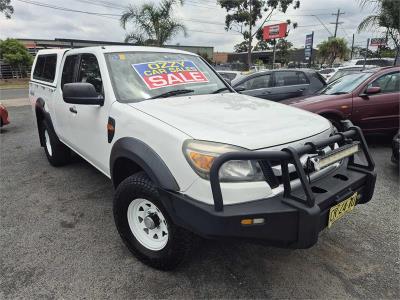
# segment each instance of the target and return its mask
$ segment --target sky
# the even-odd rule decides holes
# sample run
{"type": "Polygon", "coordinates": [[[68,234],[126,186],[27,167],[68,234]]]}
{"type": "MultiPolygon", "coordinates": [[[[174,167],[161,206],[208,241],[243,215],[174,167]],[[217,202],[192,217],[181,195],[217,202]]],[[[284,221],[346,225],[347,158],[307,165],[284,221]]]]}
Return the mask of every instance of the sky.
{"type": "MultiPolygon", "coordinates": [[[[161,0],[146,1],[142,0],[106,0],[10,0],[15,10],[10,20],[0,14],[0,39],[11,38],[23,38],[46,39],[63,38],[114,41],[123,41],[126,33],[120,26],[118,16],[122,13],[123,7],[129,4],[141,5],[139,3],[152,2],[157,3],[161,0]],[[92,15],[81,13],[64,11],[42,6],[42,4],[77,10],[111,15],[105,16],[92,15]]],[[[339,25],[337,35],[346,39],[350,46],[353,32],[355,36],[355,46],[365,46],[368,37],[378,37],[382,34],[378,30],[361,33],[357,33],[357,26],[363,18],[373,12],[373,7],[361,8],[358,0],[300,0],[300,8],[295,10],[291,8],[285,14],[279,13],[274,13],[269,24],[275,24],[289,19],[293,22],[297,22],[299,26],[296,30],[291,29],[288,38],[297,48],[304,47],[305,35],[314,31],[314,46],[326,39],[334,32],[335,25],[330,23],[335,21],[336,16],[332,15],[339,9],[344,13],[338,20],[344,24],[339,25]],[[325,24],[326,29],[321,23],[325,24]]],[[[179,34],[167,43],[174,44],[204,46],[213,46],[215,51],[233,51],[233,46],[242,41],[241,35],[235,32],[225,32],[224,25],[226,11],[217,5],[217,0],[185,0],[183,7],[177,7],[174,12],[175,16],[185,24],[188,30],[188,35],[179,34]]]]}

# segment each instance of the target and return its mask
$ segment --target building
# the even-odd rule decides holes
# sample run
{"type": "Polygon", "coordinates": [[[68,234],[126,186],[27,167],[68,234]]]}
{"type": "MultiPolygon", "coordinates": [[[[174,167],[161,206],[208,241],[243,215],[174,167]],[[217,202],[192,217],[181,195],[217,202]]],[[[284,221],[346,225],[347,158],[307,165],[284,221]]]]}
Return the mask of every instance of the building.
{"type": "MultiPolygon", "coordinates": [[[[262,61],[266,65],[272,64],[273,60],[273,50],[267,50],[263,51],[252,51],[252,59],[253,63],[257,61],[262,61]]],[[[289,50],[288,62],[298,64],[307,62],[305,59],[304,48],[302,49],[293,49],[289,50]]],[[[228,53],[227,63],[240,63],[247,64],[247,52],[242,52],[240,53],[228,53]]],[[[318,50],[313,48],[312,55],[312,61],[316,61],[318,50]]],[[[280,64],[279,57],[279,49],[276,52],[276,57],[275,62],[280,64]]]]}
{"type": "Polygon", "coordinates": [[[214,52],[213,61],[216,64],[226,64],[228,61],[228,57],[229,53],[227,52],[214,52]]]}
{"type": "MultiPolygon", "coordinates": [[[[130,43],[105,41],[87,40],[73,39],[55,38],[54,40],[48,39],[31,39],[21,38],[23,39],[16,39],[25,45],[25,46],[32,55],[36,55],[37,51],[41,49],[62,48],[75,48],[95,46],[128,45],[134,45],[130,43]]],[[[205,46],[179,45],[165,45],[164,47],[186,51],[198,54],[208,58],[212,60],[214,53],[214,47],[205,46]]]]}

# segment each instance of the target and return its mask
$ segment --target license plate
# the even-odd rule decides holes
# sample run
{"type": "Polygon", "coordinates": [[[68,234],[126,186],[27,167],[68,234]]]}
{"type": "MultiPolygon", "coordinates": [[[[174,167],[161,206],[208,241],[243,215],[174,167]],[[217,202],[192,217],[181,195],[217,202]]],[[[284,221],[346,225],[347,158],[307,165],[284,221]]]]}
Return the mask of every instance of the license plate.
{"type": "Polygon", "coordinates": [[[341,218],[347,213],[351,211],[352,211],[356,204],[357,203],[358,193],[354,193],[352,196],[338,204],[334,206],[330,209],[329,214],[328,227],[331,227],[333,223],[341,218]]]}

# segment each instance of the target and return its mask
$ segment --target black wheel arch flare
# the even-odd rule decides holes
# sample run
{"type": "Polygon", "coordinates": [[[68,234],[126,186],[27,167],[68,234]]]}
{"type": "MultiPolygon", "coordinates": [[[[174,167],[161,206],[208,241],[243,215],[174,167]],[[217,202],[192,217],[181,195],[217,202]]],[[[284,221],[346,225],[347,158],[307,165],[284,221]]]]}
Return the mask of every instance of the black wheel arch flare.
{"type": "Polygon", "coordinates": [[[124,137],[115,142],[112,148],[110,156],[110,170],[111,178],[115,188],[119,183],[117,177],[118,170],[114,167],[118,159],[128,159],[140,167],[149,177],[157,187],[171,191],[179,191],[179,186],[171,172],[160,156],[149,146],[145,143],[133,137],[124,137]]]}
{"type": "Polygon", "coordinates": [[[50,129],[54,132],[55,132],[51,118],[50,113],[46,112],[45,107],[45,102],[43,98],[38,98],[36,101],[35,105],[35,109],[37,125],[39,135],[40,143],[41,146],[44,147],[44,139],[41,133],[41,121],[46,120],[51,128],[50,129]]]}

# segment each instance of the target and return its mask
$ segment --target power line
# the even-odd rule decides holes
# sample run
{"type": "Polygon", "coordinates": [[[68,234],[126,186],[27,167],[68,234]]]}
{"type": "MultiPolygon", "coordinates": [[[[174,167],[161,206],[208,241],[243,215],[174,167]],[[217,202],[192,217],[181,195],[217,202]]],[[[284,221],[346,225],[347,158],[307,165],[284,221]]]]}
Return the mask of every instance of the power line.
{"type": "Polygon", "coordinates": [[[329,24],[335,24],[335,29],[334,36],[336,39],[338,25],[343,23],[344,22],[339,22],[339,19],[340,15],[346,14],[343,11],[341,14],[340,10],[339,8],[336,14],[331,14],[336,16],[336,22],[332,23],[332,22],[329,24]]]}
{"type": "Polygon", "coordinates": [[[114,16],[120,17],[120,15],[105,13],[94,12],[79,10],[62,7],[40,2],[28,0],[15,0],[17,1],[33,5],[49,8],[57,10],[65,11],[70,12],[81,13],[91,15],[111,17],[114,16]]]}
{"type": "Polygon", "coordinates": [[[107,8],[109,8],[117,10],[122,10],[126,8],[125,6],[118,5],[104,1],[86,0],[74,0],[77,2],[84,3],[88,4],[102,7],[107,8]]]}

